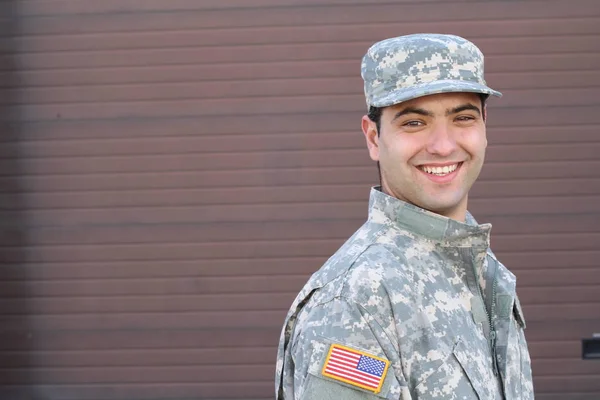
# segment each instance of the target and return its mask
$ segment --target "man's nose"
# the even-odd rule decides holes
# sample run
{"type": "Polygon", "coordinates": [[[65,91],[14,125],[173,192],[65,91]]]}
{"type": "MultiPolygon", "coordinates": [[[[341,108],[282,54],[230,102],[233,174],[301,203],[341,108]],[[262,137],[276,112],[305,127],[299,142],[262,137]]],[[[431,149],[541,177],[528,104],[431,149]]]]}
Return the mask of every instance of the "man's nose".
{"type": "Polygon", "coordinates": [[[451,155],[456,150],[457,146],[454,136],[450,128],[445,124],[439,124],[434,127],[429,136],[427,146],[427,151],[431,154],[438,155],[442,157],[446,157],[451,155]]]}

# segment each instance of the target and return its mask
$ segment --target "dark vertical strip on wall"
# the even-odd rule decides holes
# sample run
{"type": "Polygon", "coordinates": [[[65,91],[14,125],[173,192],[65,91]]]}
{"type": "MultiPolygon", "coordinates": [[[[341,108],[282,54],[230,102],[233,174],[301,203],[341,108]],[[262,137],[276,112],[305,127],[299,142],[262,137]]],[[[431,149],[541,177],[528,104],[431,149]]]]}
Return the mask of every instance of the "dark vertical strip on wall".
{"type": "Polygon", "coordinates": [[[31,357],[31,339],[27,323],[21,324],[19,329],[12,329],[9,321],[15,318],[27,321],[30,310],[25,284],[27,278],[24,267],[27,232],[22,188],[19,178],[22,174],[19,154],[14,150],[19,148],[20,128],[17,115],[9,107],[14,102],[12,92],[6,88],[17,79],[17,66],[13,64],[15,49],[14,37],[19,24],[14,12],[17,0],[7,0],[0,3],[0,36],[2,44],[0,50],[0,154],[4,167],[0,172],[0,281],[5,289],[0,292],[0,334],[0,399],[23,400],[32,399],[33,393],[29,393],[31,357]]]}

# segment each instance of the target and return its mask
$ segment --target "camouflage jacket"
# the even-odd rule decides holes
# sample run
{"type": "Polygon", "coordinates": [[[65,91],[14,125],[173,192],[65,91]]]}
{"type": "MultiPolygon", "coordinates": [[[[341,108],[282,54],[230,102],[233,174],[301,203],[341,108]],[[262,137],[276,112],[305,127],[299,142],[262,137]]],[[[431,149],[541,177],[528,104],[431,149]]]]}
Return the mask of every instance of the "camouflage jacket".
{"type": "Polygon", "coordinates": [[[469,214],[466,223],[457,222],[395,199],[374,188],[371,192],[368,220],[310,279],[295,299],[285,321],[279,344],[275,387],[277,400],[400,399],[525,400],[534,399],[530,360],[524,335],[525,321],[515,290],[516,278],[496,258],[489,248],[490,224],[478,225],[469,214]]]}

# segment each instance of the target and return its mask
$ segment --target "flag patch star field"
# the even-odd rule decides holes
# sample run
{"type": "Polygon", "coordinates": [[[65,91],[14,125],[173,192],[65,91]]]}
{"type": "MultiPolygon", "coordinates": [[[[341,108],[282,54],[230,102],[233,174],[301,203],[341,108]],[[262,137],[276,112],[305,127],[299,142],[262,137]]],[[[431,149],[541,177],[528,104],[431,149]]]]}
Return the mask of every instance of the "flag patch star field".
{"type": "Polygon", "coordinates": [[[370,355],[358,350],[335,344],[332,344],[330,349],[322,371],[323,375],[330,378],[377,393],[380,392],[390,362],[381,358],[370,355]]]}

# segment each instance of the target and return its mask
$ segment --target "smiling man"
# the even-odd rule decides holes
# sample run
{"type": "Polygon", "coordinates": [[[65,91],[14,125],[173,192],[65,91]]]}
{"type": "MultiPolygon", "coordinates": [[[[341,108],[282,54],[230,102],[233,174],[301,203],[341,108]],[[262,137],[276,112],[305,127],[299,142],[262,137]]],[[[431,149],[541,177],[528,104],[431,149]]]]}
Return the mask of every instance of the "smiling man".
{"type": "Polygon", "coordinates": [[[361,121],[370,157],[378,164],[381,186],[371,189],[368,220],[311,278],[296,298],[286,318],[279,345],[276,378],[276,396],[277,400],[390,399],[530,400],[534,398],[529,354],[524,336],[525,322],[516,293],[516,279],[489,249],[491,225],[477,223],[467,210],[469,190],[478,177],[484,162],[486,145],[486,101],[489,95],[501,96],[486,85],[483,76],[483,55],[472,42],[453,35],[417,34],[384,40],[372,46],[363,58],[362,69],[368,112],[361,121]]]}

